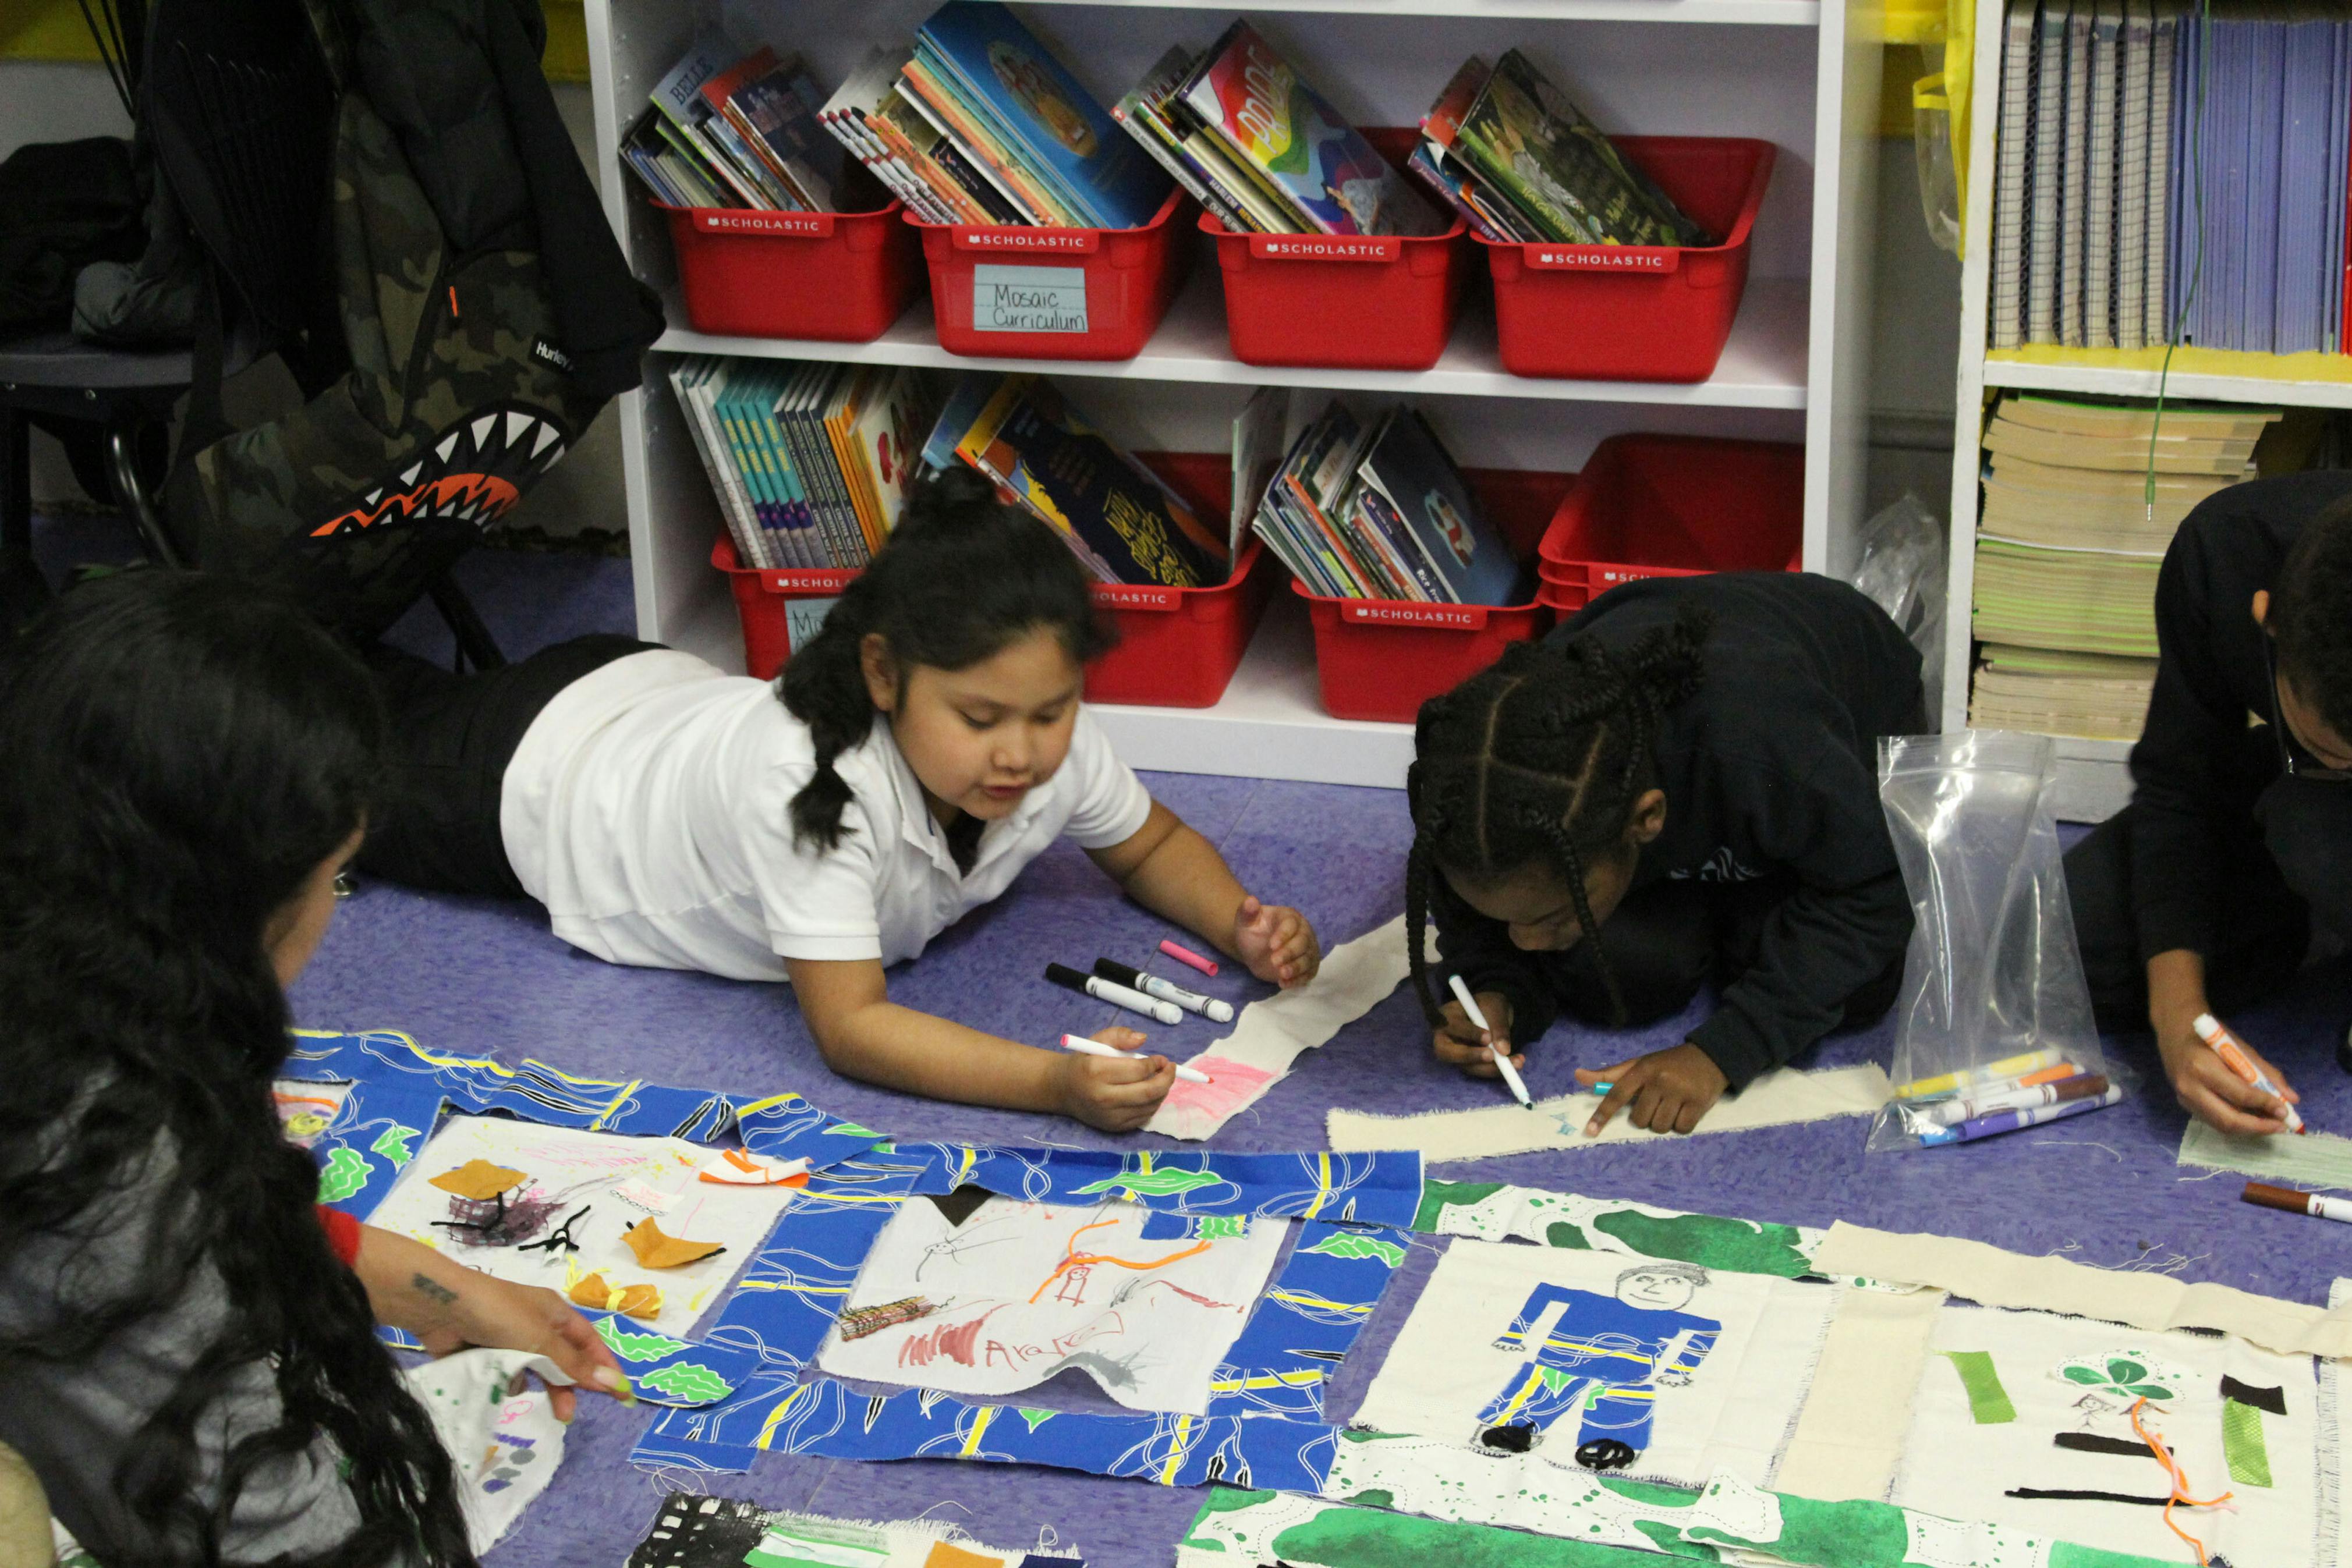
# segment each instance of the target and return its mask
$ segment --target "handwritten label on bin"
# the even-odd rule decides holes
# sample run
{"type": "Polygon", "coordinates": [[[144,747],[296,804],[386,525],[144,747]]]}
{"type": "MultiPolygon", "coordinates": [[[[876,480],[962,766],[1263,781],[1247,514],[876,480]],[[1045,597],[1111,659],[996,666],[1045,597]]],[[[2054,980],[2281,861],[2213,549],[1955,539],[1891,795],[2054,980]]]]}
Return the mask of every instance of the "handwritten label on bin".
{"type": "Polygon", "coordinates": [[[1430,627],[1468,631],[1483,630],[1487,621],[1488,607],[1467,605],[1423,605],[1388,601],[1370,601],[1351,600],[1340,602],[1342,621],[1408,627],[1430,627]]]}
{"type": "Polygon", "coordinates": [[[1082,267],[977,266],[973,268],[973,331],[1082,334],[1088,330],[1087,277],[1082,267]]]}
{"type": "Polygon", "coordinates": [[[1669,274],[1678,271],[1682,254],[1680,248],[1599,246],[1577,246],[1528,243],[1520,246],[1528,266],[1549,269],[1669,274]]]}
{"type": "Polygon", "coordinates": [[[838,598],[789,600],[785,606],[789,653],[797,653],[815,636],[832,610],[841,601],[838,598]]]}
{"type": "Polygon", "coordinates": [[[1394,262],[1401,254],[1402,238],[1394,235],[1252,235],[1248,237],[1249,253],[1254,259],[1316,261],[1394,262]]]}
{"type": "Polygon", "coordinates": [[[757,212],[725,209],[696,209],[696,226],[709,233],[774,236],[826,238],[833,235],[835,214],[829,213],[791,212],[757,212]]]}

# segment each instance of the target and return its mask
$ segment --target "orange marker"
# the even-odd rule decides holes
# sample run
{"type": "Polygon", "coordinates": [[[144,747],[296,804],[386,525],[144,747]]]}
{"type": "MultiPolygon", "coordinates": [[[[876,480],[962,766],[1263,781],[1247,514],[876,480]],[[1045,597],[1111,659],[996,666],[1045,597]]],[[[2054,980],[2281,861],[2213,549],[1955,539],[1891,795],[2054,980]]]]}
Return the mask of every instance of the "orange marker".
{"type": "Polygon", "coordinates": [[[2286,1103],[2283,1093],[2272,1081],[2255,1067],[2243,1044],[2210,1014],[2201,1014],[2192,1020],[2192,1030],[2200,1040],[2213,1050],[2230,1070],[2249,1085],[2281,1101],[2283,1119],[2287,1129],[2301,1135],[2308,1130],[2292,1104],[2286,1103]]]}

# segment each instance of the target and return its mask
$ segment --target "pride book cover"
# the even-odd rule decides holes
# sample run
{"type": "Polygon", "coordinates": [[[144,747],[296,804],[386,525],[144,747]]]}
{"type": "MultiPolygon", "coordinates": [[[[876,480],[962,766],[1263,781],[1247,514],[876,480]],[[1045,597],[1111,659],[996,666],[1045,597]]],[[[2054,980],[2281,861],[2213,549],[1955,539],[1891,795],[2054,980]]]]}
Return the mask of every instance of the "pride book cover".
{"type": "Polygon", "coordinates": [[[920,40],[946,64],[961,87],[1018,138],[1024,150],[1082,199],[1094,227],[1139,228],[1153,218],[1170,191],[1169,178],[1006,6],[992,0],[950,0],[924,23],[920,40]]]}
{"type": "Polygon", "coordinates": [[[1176,102],[1267,177],[1319,232],[1337,235],[1430,235],[1444,231],[1446,221],[1246,23],[1236,22],[1207,53],[1176,102]]]}

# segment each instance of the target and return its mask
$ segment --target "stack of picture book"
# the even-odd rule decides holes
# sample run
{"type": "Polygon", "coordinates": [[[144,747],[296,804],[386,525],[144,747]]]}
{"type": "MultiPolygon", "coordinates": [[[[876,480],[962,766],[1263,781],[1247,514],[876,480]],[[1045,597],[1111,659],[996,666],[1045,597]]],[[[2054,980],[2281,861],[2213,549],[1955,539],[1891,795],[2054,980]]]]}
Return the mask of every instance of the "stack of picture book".
{"type": "Polygon", "coordinates": [[[1416,410],[1398,405],[1367,424],[1336,400],[1293,444],[1259,502],[1253,528],[1300,582],[1326,597],[1489,605],[1512,604],[1521,571],[1507,543],[1480,508],[1454,462],[1416,410]]]}
{"type": "Polygon", "coordinates": [[[851,366],[686,355],[672,369],[671,381],[742,566],[761,569],[854,569],[865,565],[896,524],[915,465],[942,400],[931,372],[898,367],[851,366]]]}
{"type": "Polygon", "coordinates": [[[2154,593],[2162,557],[2181,520],[2200,500],[2252,475],[2254,447],[2281,410],[2167,402],[2159,420],[2148,403],[2011,394],[2000,403],[1985,432],[1984,501],[1976,548],[1973,632],[1984,647],[1970,696],[1973,725],[2121,739],[2137,739],[2156,672],[2154,593]]]}
{"type": "Polygon", "coordinates": [[[705,34],[654,89],[650,103],[622,141],[622,158],[657,200],[675,207],[728,207],[788,211],[834,211],[845,163],[841,148],[821,130],[814,112],[821,95],[796,57],[781,62],[766,46],[746,54],[719,34],[705,34]]]}
{"type": "Polygon", "coordinates": [[[1990,340],[1996,350],[2032,344],[2130,350],[2173,342],[2263,353],[2346,349],[2347,203],[2352,203],[2352,23],[2339,5],[2276,4],[2267,0],[2011,0],[2004,19],[1992,225],[1990,340]]]}
{"type": "Polygon", "coordinates": [[[1422,136],[1409,166],[1480,235],[1495,242],[1540,242],[1651,246],[1687,246],[1712,244],[1712,239],[1608,139],[1523,52],[1514,47],[1491,65],[1475,56],[1459,68],[1421,124],[1422,136]]]}
{"type": "Polygon", "coordinates": [[[924,23],[910,48],[873,50],[819,111],[823,125],[886,183],[919,219],[936,224],[1129,229],[1147,225],[1165,201],[1169,187],[1163,175],[1025,25],[996,0],[949,0],[924,23]]]}
{"type": "Polygon", "coordinates": [[[1444,232],[1447,223],[1291,65],[1246,23],[1237,21],[1198,57],[1179,46],[1163,55],[1146,79],[1111,111],[1139,145],[1233,233],[1428,235],[1444,232]]]}
{"type": "Polygon", "coordinates": [[[1052,383],[1035,375],[972,371],[960,376],[921,452],[926,469],[941,469],[961,461],[993,480],[1003,497],[1052,525],[1094,579],[1100,582],[1198,588],[1223,584],[1230,576],[1232,555],[1226,528],[1205,522],[1191,505],[1141,463],[1095,430],[1052,383]]]}

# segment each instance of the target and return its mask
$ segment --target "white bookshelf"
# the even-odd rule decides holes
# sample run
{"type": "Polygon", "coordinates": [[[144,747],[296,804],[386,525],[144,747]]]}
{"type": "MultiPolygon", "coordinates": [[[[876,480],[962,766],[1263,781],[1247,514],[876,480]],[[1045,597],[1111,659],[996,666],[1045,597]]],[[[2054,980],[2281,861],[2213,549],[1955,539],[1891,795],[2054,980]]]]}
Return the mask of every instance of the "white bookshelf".
{"type": "MultiPolygon", "coordinates": [[[[1966,727],[1972,648],[1970,623],[1982,428],[1989,398],[2006,389],[2155,397],[2160,377],[2158,370],[2103,363],[2097,351],[2076,357],[2042,348],[1997,353],[1989,350],[1990,263],[2004,0],[1977,0],[1969,167],[1975,172],[1967,197],[1968,249],[1963,260],[1951,497],[1942,727],[1948,731],[1966,727]]],[[[2268,356],[2229,355],[2224,360],[2275,373],[2214,374],[2176,365],[2163,382],[2168,398],[2286,406],[2352,408],[2352,379],[2296,379],[2294,370],[2307,355],[2273,361],[2268,356]]],[[[2126,742],[2059,736],[2060,816],[2069,820],[2096,822],[2119,810],[2130,799],[2126,742]]]]}
{"type": "MultiPolygon", "coordinates": [[[[741,650],[725,580],[707,562],[719,513],[662,374],[672,353],[720,353],[929,366],[1040,369],[1062,381],[1114,437],[1141,448],[1222,451],[1227,422],[1255,387],[1269,384],[1409,398],[1420,404],[1465,465],[1573,470],[1606,434],[1640,430],[1805,442],[1804,563],[1814,570],[1843,568],[1862,507],[1880,47],[1874,0],[1284,0],[1243,8],[1202,0],[1032,0],[1017,7],[1106,103],[1128,90],[1171,43],[1204,47],[1234,14],[1246,12],[1358,125],[1412,125],[1464,57],[1524,46],[1547,63],[1596,120],[1615,132],[1759,137],[1780,147],[1773,183],[1757,225],[1748,293],[1722,361],[1708,381],[1690,385],[1517,379],[1500,368],[1490,315],[1474,306],[1436,367],[1416,373],[1259,369],[1240,364],[1227,352],[1217,263],[1203,247],[1169,319],[1134,361],[1095,364],[964,360],[938,348],[927,301],[865,346],[715,337],[687,329],[666,228],[633,189],[614,152],[620,134],[702,25],[803,53],[822,83],[835,84],[870,45],[909,37],[937,0],[587,0],[586,11],[602,197],[635,271],[669,299],[672,328],[656,345],[646,386],[619,403],[639,633],[740,669],[741,650]]],[[[1282,592],[1221,703],[1201,711],[1106,706],[1096,709],[1125,758],[1143,768],[1398,787],[1410,758],[1410,727],[1335,720],[1321,711],[1306,620],[1282,592]]]]}

